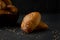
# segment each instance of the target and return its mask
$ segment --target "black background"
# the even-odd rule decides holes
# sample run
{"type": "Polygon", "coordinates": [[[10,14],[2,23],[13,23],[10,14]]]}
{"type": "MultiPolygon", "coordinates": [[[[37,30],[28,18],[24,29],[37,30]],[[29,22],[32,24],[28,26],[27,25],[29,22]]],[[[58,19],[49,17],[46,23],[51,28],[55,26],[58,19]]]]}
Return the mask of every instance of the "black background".
{"type": "Polygon", "coordinates": [[[59,3],[60,4],[59,0],[12,0],[14,4],[18,7],[20,12],[24,13],[25,12],[34,11],[47,12],[48,10],[49,13],[52,12],[54,13],[59,12],[60,8],[60,7],[59,3]]]}

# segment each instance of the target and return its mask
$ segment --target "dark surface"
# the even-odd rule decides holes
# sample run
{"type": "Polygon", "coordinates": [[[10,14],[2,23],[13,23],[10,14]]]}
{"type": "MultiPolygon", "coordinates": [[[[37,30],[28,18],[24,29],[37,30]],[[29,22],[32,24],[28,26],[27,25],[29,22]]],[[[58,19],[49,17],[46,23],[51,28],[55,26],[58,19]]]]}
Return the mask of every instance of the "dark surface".
{"type": "MultiPolygon", "coordinates": [[[[56,40],[57,39],[57,40],[60,40],[60,27],[59,27],[60,26],[60,14],[59,13],[58,14],[42,14],[42,20],[45,22],[49,25],[49,29],[45,31],[35,31],[29,34],[27,34],[25,33],[20,30],[20,27],[18,27],[16,26],[16,27],[9,27],[9,26],[8,27],[2,27],[2,28],[0,28],[0,40],[56,40]]],[[[22,20],[23,17],[22,16],[20,20],[22,20]]],[[[21,23],[19,22],[19,23],[21,23]]],[[[23,16],[23,15],[22,15],[23,16]]]]}

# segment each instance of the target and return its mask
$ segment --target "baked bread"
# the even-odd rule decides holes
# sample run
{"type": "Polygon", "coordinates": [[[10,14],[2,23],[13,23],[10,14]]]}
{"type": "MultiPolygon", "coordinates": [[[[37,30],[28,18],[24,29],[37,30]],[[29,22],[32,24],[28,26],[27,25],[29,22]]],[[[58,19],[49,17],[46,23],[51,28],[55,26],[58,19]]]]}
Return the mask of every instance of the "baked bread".
{"type": "Polygon", "coordinates": [[[23,31],[28,33],[33,31],[38,25],[41,19],[41,16],[39,12],[32,12],[28,14],[23,18],[23,20],[21,26],[21,30],[23,30],[23,31]]]}

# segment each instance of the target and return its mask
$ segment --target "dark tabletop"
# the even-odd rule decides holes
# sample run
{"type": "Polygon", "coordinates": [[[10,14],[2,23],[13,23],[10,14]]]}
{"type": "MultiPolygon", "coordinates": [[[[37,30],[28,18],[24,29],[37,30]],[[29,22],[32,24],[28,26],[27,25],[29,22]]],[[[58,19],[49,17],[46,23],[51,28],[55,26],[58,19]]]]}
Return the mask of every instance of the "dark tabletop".
{"type": "MultiPolygon", "coordinates": [[[[42,20],[48,24],[49,25],[49,29],[45,31],[33,31],[32,33],[28,34],[25,33],[20,30],[20,27],[16,26],[16,27],[11,26],[13,27],[7,26],[9,27],[3,26],[5,27],[0,28],[0,40],[60,40],[60,14],[58,13],[54,14],[42,14],[42,20]]],[[[20,18],[19,16],[20,20],[19,18],[18,22],[19,24],[22,19],[24,15],[23,14],[20,18]]]]}

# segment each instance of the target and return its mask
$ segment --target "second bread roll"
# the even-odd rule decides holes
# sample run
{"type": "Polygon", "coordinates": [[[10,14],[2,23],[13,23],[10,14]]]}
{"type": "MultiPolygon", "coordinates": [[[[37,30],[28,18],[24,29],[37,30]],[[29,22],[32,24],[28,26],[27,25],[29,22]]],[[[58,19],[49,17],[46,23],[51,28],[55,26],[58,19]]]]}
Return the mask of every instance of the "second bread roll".
{"type": "Polygon", "coordinates": [[[42,21],[41,20],[38,26],[37,26],[35,30],[47,30],[48,29],[48,25],[42,21]]]}

